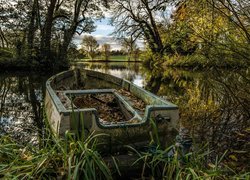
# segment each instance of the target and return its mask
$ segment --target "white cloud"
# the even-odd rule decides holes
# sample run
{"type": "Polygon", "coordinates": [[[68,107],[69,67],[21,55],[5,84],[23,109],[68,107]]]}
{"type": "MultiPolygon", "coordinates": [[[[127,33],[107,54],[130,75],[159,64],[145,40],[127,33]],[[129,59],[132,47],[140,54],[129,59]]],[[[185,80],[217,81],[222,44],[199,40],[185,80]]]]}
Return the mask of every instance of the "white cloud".
{"type": "Polygon", "coordinates": [[[96,29],[99,31],[107,31],[112,32],[114,29],[114,27],[109,25],[99,24],[98,24],[96,29]]]}
{"type": "MultiPolygon", "coordinates": [[[[75,36],[73,41],[78,47],[79,49],[80,47],[80,45],[84,35],[90,35],[94,37],[97,41],[100,46],[106,43],[111,45],[111,49],[114,50],[120,50],[122,48],[120,42],[113,37],[111,36],[102,35],[98,34],[86,34],[87,33],[80,35],[81,36],[77,35],[75,36]]],[[[138,40],[137,42],[137,46],[141,49],[145,48],[144,47],[144,41],[142,40],[138,40]]]]}
{"type": "MultiPolygon", "coordinates": [[[[115,40],[115,38],[111,36],[99,35],[92,35],[97,41],[99,45],[105,44],[106,43],[111,45],[111,49],[115,50],[120,49],[121,49],[121,46],[117,40],[115,40]]],[[[82,39],[84,35],[91,35],[89,34],[84,34],[80,35],[81,36],[77,35],[75,36],[73,41],[78,47],[79,49],[80,47],[80,46],[82,39]]]]}
{"type": "Polygon", "coordinates": [[[108,10],[107,9],[104,13],[105,18],[111,18],[112,16],[112,11],[108,10]]]}

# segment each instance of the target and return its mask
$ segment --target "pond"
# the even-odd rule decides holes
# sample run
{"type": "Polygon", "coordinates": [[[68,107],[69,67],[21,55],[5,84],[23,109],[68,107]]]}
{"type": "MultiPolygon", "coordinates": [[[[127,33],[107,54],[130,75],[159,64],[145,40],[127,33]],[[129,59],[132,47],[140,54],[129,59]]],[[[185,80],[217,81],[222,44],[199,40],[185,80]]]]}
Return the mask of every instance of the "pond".
{"type": "MultiPolygon", "coordinates": [[[[211,156],[218,154],[223,154],[227,149],[234,156],[228,156],[238,162],[247,163],[248,155],[250,136],[250,73],[247,69],[239,70],[232,70],[210,69],[201,71],[183,70],[170,68],[163,70],[159,68],[150,69],[145,67],[140,63],[117,63],[78,63],[77,66],[81,68],[86,68],[110,74],[127,79],[140,86],[178,105],[180,109],[180,128],[184,127],[189,130],[195,144],[202,146],[207,143],[210,143],[204,148],[208,148],[212,151],[211,156]]],[[[15,73],[0,73],[0,134],[12,132],[16,137],[23,139],[33,137],[37,134],[43,125],[41,118],[40,110],[42,107],[43,93],[45,89],[45,81],[50,75],[45,74],[15,73]]]]}
{"type": "Polygon", "coordinates": [[[43,126],[42,118],[42,102],[44,97],[45,87],[45,81],[49,78],[50,74],[39,74],[27,72],[1,72],[0,75],[0,135],[8,134],[12,136],[20,142],[27,143],[27,142],[36,143],[38,134],[41,130],[43,126]]]}

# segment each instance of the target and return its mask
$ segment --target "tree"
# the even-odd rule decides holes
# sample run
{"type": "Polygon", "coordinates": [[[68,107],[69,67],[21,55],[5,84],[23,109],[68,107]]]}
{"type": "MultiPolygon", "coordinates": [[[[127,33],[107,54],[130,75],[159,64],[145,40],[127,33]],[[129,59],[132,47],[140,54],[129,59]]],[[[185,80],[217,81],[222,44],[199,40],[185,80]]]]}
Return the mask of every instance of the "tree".
{"type": "Polygon", "coordinates": [[[77,49],[77,45],[76,45],[72,43],[69,45],[68,52],[68,59],[69,61],[73,61],[77,59],[81,59],[82,57],[82,53],[77,49]]]}
{"type": "Polygon", "coordinates": [[[16,51],[17,58],[31,65],[33,61],[30,62],[31,59],[37,61],[36,64],[51,68],[61,66],[68,66],[68,59],[67,55],[71,41],[76,33],[80,35],[84,32],[90,33],[95,30],[94,20],[99,19],[103,17],[102,10],[109,5],[106,0],[70,0],[66,1],[62,0],[48,0],[44,1],[38,0],[25,0],[21,1],[13,0],[10,1],[4,0],[0,2],[1,11],[0,20],[1,27],[0,32],[0,44],[4,47],[9,46],[12,48],[16,48],[17,52],[16,51]]]}
{"type": "Polygon", "coordinates": [[[41,55],[45,64],[51,64],[51,62],[50,62],[53,58],[51,54],[51,45],[53,21],[57,20],[55,19],[57,18],[53,15],[56,14],[56,10],[60,10],[59,9],[62,4],[63,3],[59,1],[61,0],[49,0],[49,1],[47,4],[47,9],[44,23],[42,27],[41,28],[41,44],[40,42],[41,55]]]}
{"type": "Polygon", "coordinates": [[[6,48],[5,47],[5,45],[8,49],[8,43],[9,45],[8,41],[5,36],[4,31],[3,33],[1,26],[0,29],[0,42],[1,40],[0,47],[6,48]]]}
{"type": "Polygon", "coordinates": [[[101,50],[102,56],[105,61],[108,61],[110,57],[111,46],[108,44],[106,43],[101,46],[101,50]]]}
{"type": "Polygon", "coordinates": [[[51,28],[54,28],[54,34],[60,34],[61,39],[58,46],[56,59],[60,61],[56,63],[60,65],[58,66],[63,66],[68,65],[67,59],[67,55],[68,49],[73,37],[76,33],[80,35],[85,32],[88,33],[93,32],[95,28],[94,22],[94,18],[97,19],[103,17],[102,8],[107,7],[107,1],[95,0],[72,0],[68,1],[56,0],[50,0],[50,5],[48,9],[46,21],[44,31],[45,29],[44,36],[44,45],[48,44],[52,36],[51,32],[51,28]],[[54,22],[56,25],[52,26],[54,22]]]}
{"type": "Polygon", "coordinates": [[[17,58],[23,57],[27,40],[28,28],[29,21],[31,9],[31,2],[25,1],[18,1],[16,2],[4,0],[0,2],[1,11],[0,20],[2,34],[1,32],[2,39],[5,41],[6,47],[8,43],[9,48],[16,48],[17,52],[16,53],[17,58]]]}
{"type": "Polygon", "coordinates": [[[158,28],[162,22],[161,18],[157,18],[165,11],[167,4],[168,6],[168,1],[164,0],[134,0],[135,1],[127,0],[116,0],[113,5],[113,9],[114,14],[111,21],[112,24],[115,25],[115,34],[120,37],[133,37],[133,39],[137,39],[141,37],[141,38],[145,39],[149,48],[153,53],[157,53],[162,55],[164,51],[164,44],[158,28]]]}
{"type": "Polygon", "coordinates": [[[135,40],[131,37],[129,38],[121,38],[121,44],[124,51],[126,52],[128,61],[130,61],[133,55],[135,50],[136,50],[136,45],[135,40]]]}
{"type": "Polygon", "coordinates": [[[223,33],[225,33],[222,45],[225,50],[227,51],[229,50],[234,57],[232,58],[235,59],[243,59],[249,66],[250,62],[250,30],[249,26],[250,22],[250,13],[249,9],[250,5],[250,1],[246,0],[207,0],[211,7],[222,16],[225,22],[227,22],[227,31],[223,33]],[[234,56],[237,55],[238,57],[234,56]]]}
{"type": "Polygon", "coordinates": [[[32,0],[34,1],[30,1],[32,2],[31,9],[29,15],[29,21],[28,28],[27,39],[28,45],[30,49],[33,48],[33,47],[35,32],[37,29],[37,25],[35,24],[36,18],[38,15],[37,16],[38,6],[38,0],[32,0]]]}
{"type": "MultiPolygon", "coordinates": [[[[234,57],[235,55],[243,57],[245,60],[249,59],[249,45],[250,31],[247,27],[250,22],[250,16],[246,9],[248,3],[243,1],[219,0],[189,0],[179,4],[176,12],[173,17],[175,21],[172,26],[176,26],[177,31],[175,30],[180,35],[184,34],[185,36],[186,47],[192,47],[188,42],[199,45],[200,53],[204,55],[205,57],[213,59],[218,56],[221,61],[221,57],[234,57]],[[185,29],[185,31],[181,30],[185,29]]],[[[172,37],[176,39],[176,36],[172,37]]],[[[181,38],[182,40],[185,38],[181,38]]]]}
{"type": "Polygon", "coordinates": [[[135,48],[133,52],[133,56],[132,56],[134,60],[134,61],[138,61],[140,56],[140,49],[139,48],[135,48]]]}
{"type": "Polygon", "coordinates": [[[214,8],[222,15],[227,18],[231,20],[230,21],[236,28],[240,29],[241,33],[248,42],[249,44],[250,42],[250,32],[249,28],[250,18],[250,13],[249,9],[250,3],[248,0],[234,0],[236,1],[230,0],[207,0],[208,3],[214,8]]]}
{"type": "Polygon", "coordinates": [[[99,45],[94,37],[92,36],[85,35],[82,40],[82,44],[81,42],[82,48],[87,54],[91,60],[93,60],[97,53],[97,49],[99,46],[99,45]]]}

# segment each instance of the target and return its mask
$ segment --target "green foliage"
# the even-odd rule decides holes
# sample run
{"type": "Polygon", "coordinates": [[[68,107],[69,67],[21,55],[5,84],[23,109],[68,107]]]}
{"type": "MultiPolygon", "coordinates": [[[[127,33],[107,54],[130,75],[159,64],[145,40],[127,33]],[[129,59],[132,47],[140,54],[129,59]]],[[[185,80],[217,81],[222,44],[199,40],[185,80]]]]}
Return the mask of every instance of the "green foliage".
{"type": "Polygon", "coordinates": [[[247,24],[249,24],[249,15],[246,13],[238,13],[241,11],[245,12],[244,7],[248,5],[242,2],[238,2],[240,6],[238,7],[230,2],[229,0],[216,2],[208,0],[198,0],[200,1],[189,0],[179,4],[175,13],[173,16],[174,22],[165,29],[163,27],[161,32],[163,35],[166,46],[165,52],[168,57],[164,59],[170,61],[165,64],[174,66],[209,67],[213,66],[224,67],[228,67],[249,66],[250,62],[249,55],[249,39],[250,35],[249,28],[247,28],[247,24]],[[201,57],[201,60],[197,59],[201,57]]]}
{"type": "Polygon", "coordinates": [[[153,53],[152,51],[148,50],[144,52],[143,52],[140,57],[141,57],[141,58],[143,61],[144,65],[150,69],[158,69],[162,66],[161,65],[164,61],[162,54],[158,53],[153,53]]]}
{"type": "MultiPolygon", "coordinates": [[[[12,69],[16,68],[23,69],[27,66],[28,62],[26,61],[21,60],[16,58],[16,56],[13,49],[1,48],[0,51],[0,64],[1,68],[14,68],[12,69]]],[[[30,67],[32,66],[31,62],[30,64],[29,63],[30,67]]]]}
{"type": "Polygon", "coordinates": [[[4,48],[0,48],[0,57],[3,58],[13,58],[13,56],[14,56],[12,51],[9,49],[4,48]]]}
{"type": "MultiPolygon", "coordinates": [[[[222,67],[220,68],[226,67],[224,68],[246,67],[250,64],[249,63],[246,59],[239,58],[239,56],[233,55],[232,57],[224,51],[219,53],[219,52],[212,54],[210,54],[208,58],[202,54],[196,53],[192,55],[181,56],[181,55],[176,54],[172,56],[165,55],[163,58],[165,62],[164,63],[165,66],[181,67],[198,68],[198,69],[212,67],[222,67]],[[236,58],[239,61],[235,61],[236,58]]],[[[228,52],[228,53],[232,54],[229,52],[228,52]]]]}
{"type": "Polygon", "coordinates": [[[41,148],[30,145],[24,146],[17,143],[8,137],[1,137],[0,154],[1,165],[0,166],[0,177],[6,179],[42,179],[47,178],[51,179],[66,178],[78,179],[82,177],[85,179],[111,179],[111,173],[107,166],[103,161],[99,153],[95,149],[96,144],[95,142],[96,136],[91,135],[83,141],[79,140],[76,140],[74,135],[70,133],[65,133],[65,139],[61,139],[49,133],[47,138],[42,140],[43,145],[41,148]]]}
{"type": "Polygon", "coordinates": [[[8,49],[0,48],[0,64],[2,67],[7,64],[11,64],[11,63],[13,60],[14,56],[12,51],[8,49]]]}
{"type": "Polygon", "coordinates": [[[84,50],[91,60],[92,60],[96,57],[97,53],[97,49],[99,46],[99,44],[98,44],[96,39],[92,36],[89,36],[85,35],[82,40],[81,46],[82,44],[82,49],[84,50]]]}
{"type": "Polygon", "coordinates": [[[207,163],[207,159],[211,152],[209,150],[206,146],[202,147],[198,150],[187,154],[183,156],[179,147],[177,143],[177,145],[162,149],[158,146],[154,148],[153,146],[149,151],[143,152],[139,152],[132,148],[131,149],[136,152],[139,157],[135,163],[142,162],[143,164],[141,171],[141,178],[147,178],[148,176],[154,179],[231,179],[242,179],[250,177],[250,173],[237,174],[223,163],[224,157],[227,152],[225,152],[221,157],[217,156],[214,161],[208,162],[207,163]]]}
{"type": "Polygon", "coordinates": [[[180,55],[186,55],[194,53],[195,49],[196,51],[197,45],[198,43],[190,40],[190,36],[192,33],[193,32],[191,28],[187,26],[189,25],[188,24],[181,22],[174,22],[174,23],[168,26],[160,26],[160,32],[162,36],[163,41],[164,45],[165,43],[164,54],[171,55],[179,54],[180,55]]]}
{"type": "Polygon", "coordinates": [[[84,57],[84,54],[78,50],[76,45],[75,44],[71,44],[68,50],[68,54],[67,57],[68,55],[68,60],[71,61],[75,61],[76,60],[84,57]]]}
{"type": "MultiPolygon", "coordinates": [[[[94,179],[112,179],[112,174],[110,169],[96,149],[98,137],[104,136],[102,134],[96,135],[91,134],[87,137],[83,134],[74,134],[67,131],[63,140],[53,135],[49,129],[46,129],[44,138],[41,140],[40,147],[29,145],[24,146],[19,144],[8,136],[2,136],[0,139],[0,178],[7,179],[94,179]]],[[[210,152],[208,146],[200,147],[186,155],[183,155],[178,144],[165,148],[161,148],[157,143],[157,128],[152,120],[152,140],[155,142],[149,146],[147,151],[138,151],[131,147],[127,147],[139,157],[133,164],[141,163],[141,178],[145,178],[150,177],[156,179],[202,179],[249,178],[249,172],[242,174],[237,174],[229,168],[223,162],[226,152],[221,156],[216,157],[214,161],[207,161],[210,152]]],[[[114,164],[120,176],[122,174],[119,170],[119,165],[113,157],[114,164]]]]}
{"type": "MultiPolygon", "coordinates": [[[[64,1],[60,2],[56,0],[51,0],[48,2],[35,0],[31,1],[27,1],[27,0],[15,2],[6,0],[0,2],[2,14],[0,18],[0,22],[1,26],[0,31],[0,47],[9,47],[15,49],[16,60],[23,61],[23,66],[34,68],[34,66],[38,67],[53,68],[57,69],[62,67],[64,68],[68,66],[68,56],[71,61],[74,57],[70,44],[75,34],[81,35],[83,33],[89,33],[93,32],[95,28],[94,21],[103,18],[103,10],[108,6],[107,1],[91,0],[81,1],[83,0],[64,1]]],[[[8,64],[12,62],[6,62],[5,68],[6,67],[16,66],[14,61],[11,65],[8,64]]]]}

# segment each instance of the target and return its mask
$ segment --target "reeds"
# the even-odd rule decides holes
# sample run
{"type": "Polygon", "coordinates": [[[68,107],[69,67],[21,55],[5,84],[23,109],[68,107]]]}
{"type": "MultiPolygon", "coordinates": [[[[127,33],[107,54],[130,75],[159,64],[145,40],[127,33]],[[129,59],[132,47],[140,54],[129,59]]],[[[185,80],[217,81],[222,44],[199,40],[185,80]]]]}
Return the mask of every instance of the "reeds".
{"type": "MultiPolygon", "coordinates": [[[[45,128],[45,137],[41,140],[40,147],[29,145],[21,145],[9,137],[5,136],[0,138],[0,179],[92,179],[112,179],[114,168],[111,170],[100,154],[97,149],[98,142],[98,138],[106,135],[102,134],[95,135],[92,133],[86,137],[84,133],[80,134],[76,134],[69,132],[66,133],[64,138],[60,138],[54,135],[49,128],[45,128]]],[[[142,152],[132,148],[128,147],[139,158],[133,164],[141,164],[141,168],[138,172],[140,178],[163,179],[249,179],[250,173],[246,172],[238,174],[224,164],[223,159],[226,153],[220,157],[216,157],[214,161],[208,161],[208,155],[211,153],[206,146],[195,151],[184,155],[178,147],[174,145],[167,148],[159,146],[159,138],[157,132],[157,128],[154,122],[152,121],[151,143],[147,149],[142,152]]],[[[119,163],[113,158],[117,176],[123,176],[124,172],[119,172],[119,163]]],[[[126,177],[129,177],[129,172],[126,172],[126,177]]]]}
{"type": "Polygon", "coordinates": [[[216,179],[250,179],[250,172],[237,173],[233,170],[223,163],[224,157],[227,152],[225,152],[221,157],[217,156],[214,161],[208,160],[208,156],[210,155],[211,151],[208,150],[206,146],[194,152],[191,152],[183,156],[181,149],[180,149],[174,145],[164,149],[161,149],[160,146],[151,146],[150,150],[143,152],[139,152],[134,149],[130,147],[130,149],[136,153],[139,157],[135,163],[139,163],[142,162],[141,175],[142,180],[146,178],[157,179],[168,179],[166,180],[175,179],[181,180],[184,179],[190,180],[197,179],[207,179],[211,180],[216,179]]]}
{"type": "Polygon", "coordinates": [[[104,136],[101,134],[96,135],[90,134],[87,138],[68,132],[65,134],[65,138],[60,138],[54,135],[48,127],[45,133],[46,137],[41,140],[41,147],[35,147],[31,145],[23,146],[25,145],[20,145],[7,136],[0,138],[1,143],[0,148],[0,178],[7,179],[82,179],[80,178],[89,179],[112,179],[111,172],[96,149],[97,140],[98,136],[104,136]]]}

